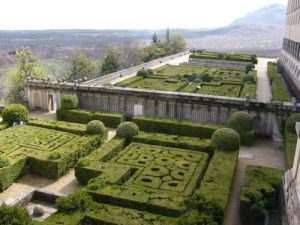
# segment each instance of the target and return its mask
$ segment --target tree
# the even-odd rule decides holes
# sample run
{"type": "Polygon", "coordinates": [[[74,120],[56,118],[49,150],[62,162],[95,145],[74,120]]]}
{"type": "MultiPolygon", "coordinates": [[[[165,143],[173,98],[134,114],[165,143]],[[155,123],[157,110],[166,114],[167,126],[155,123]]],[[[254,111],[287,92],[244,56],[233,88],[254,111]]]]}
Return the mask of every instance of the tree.
{"type": "Polygon", "coordinates": [[[255,68],[255,67],[253,63],[250,63],[245,66],[245,70],[246,74],[250,72],[251,70],[255,68]]]}
{"type": "Polygon", "coordinates": [[[27,78],[31,77],[33,78],[40,79],[45,77],[47,76],[43,72],[39,72],[35,70],[38,65],[38,61],[32,56],[32,53],[29,48],[25,47],[20,48],[22,49],[16,51],[17,59],[16,68],[15,66],[16,72],[9,77],[9,86],[8,93],[6,97],[6,102],[9,103],[24,103],[25,99],[24,89],[25,87],[27,78]]]}
{"type": "Polygon", "coordinates": [[[170,50],[169,54],[175,54],[184,51],[186,48],[186,42],[182,34],[178,33],[176,34],[172,34],[169,39],[168,45],[170,49],[169,52],[170,50]]]}
{"type": "Polygon", "coordinates": [[[102,71],[101,69],[102,75],[103,75],[112,73],[118,71],[120,67],[120,61],[119,63],[120,54],[113,46],[109,45],[107,46],[106,47],[106,55],[102,64],[102,71]]]}
{"type": "Polygon", "coordinates": [[[158,41],[158,37],[155,31],[152,38],[153,43],[155,43],[155,45],[158,41]]]}
{"type": "Polygon", "coordinates": [[[168,26],[166,33],[166,42],[168,43],[170,40],[170,31],[168,26]]]}
{"type": "Polygon", "coordinates": [[[68,61],[69,66],[68,73],[68,80],[72,81],[80,79],[82,79],[85,77],[89,79],[94,78],[96,74],[96,66],[87,56],[84,52],[80,50],[75,50],[68,61]]]}

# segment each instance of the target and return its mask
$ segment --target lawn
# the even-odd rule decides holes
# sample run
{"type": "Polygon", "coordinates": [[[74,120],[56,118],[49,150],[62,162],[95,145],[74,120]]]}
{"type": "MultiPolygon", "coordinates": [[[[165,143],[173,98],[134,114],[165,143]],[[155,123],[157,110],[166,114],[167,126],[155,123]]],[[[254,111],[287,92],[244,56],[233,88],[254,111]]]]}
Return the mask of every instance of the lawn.
{"type": "Polygon", "coordinates": [[[155,75],[145,77],[136,76],[117,83],[115,86],[142,89],[146,89],[166,91],[181,92],[201,94],[220,96],[237,97],[246,98],[248,92],[251,99],[256,99],[256,71],[251,71],[248,73],[254,77],[254,82],[242,82],[245,75],[245,71],[241,69],[231,68],[224,69],[222,68],[200,67],[182,65],[178,66],[174,65],[166,65],[155,70],[155,75]]]}

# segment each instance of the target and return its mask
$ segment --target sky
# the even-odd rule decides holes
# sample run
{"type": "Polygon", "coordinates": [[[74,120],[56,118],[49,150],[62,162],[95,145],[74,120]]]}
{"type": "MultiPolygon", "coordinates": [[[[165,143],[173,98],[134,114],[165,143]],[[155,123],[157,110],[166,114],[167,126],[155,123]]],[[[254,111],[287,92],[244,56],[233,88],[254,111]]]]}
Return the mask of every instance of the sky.
{"type": "Polygon", "coordinates": [[[1,9],[0,14],[0,30],[27,30],[50,29],[164,29],[169,26],[171,28],[212,28],[224,26],[241,17],[264,6],[275,3],[287,4],[287,0],[181,0],[99,0],[2,0],[0,4],[1,9]]]}

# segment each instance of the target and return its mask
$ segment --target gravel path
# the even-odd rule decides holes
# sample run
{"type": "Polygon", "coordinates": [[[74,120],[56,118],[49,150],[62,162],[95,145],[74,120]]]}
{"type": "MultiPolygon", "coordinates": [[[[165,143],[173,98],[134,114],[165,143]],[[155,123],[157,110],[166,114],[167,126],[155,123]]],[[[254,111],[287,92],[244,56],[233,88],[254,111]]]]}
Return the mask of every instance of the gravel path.
{"type": "Polygon", "coordinates": [[[258,225],[256,224],[250,224],[240,218],[239,214],[240,200],[240,196],[244,180],[245,172],[247,165],[255,165],[276,168],[285,169],[285,157],[284,152],[278,150],[282,143],[269,140],[256,140],[253,147],[241,147],[238,161],[233,182],[232,188],[225,217],[225,225],[258,225]]]}
{"type": "Polygon", "coordinates": [[[257,71],[257,90],[256,92],[258,101],[266,102],[270,101],[270,99],[272,95],[271,89],[267,73],[267,63],[271,61],[277,61],[274,59],[262,58],[258,58],[258,63],[255,68],[257,71]]]}

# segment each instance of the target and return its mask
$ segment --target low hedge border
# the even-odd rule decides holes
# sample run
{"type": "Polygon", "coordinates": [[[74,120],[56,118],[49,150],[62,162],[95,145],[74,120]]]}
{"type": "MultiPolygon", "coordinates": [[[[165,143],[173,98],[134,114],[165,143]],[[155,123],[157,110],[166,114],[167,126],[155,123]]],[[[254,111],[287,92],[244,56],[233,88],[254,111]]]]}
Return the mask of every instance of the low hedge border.
{"type": "Polygon", "coordinates": [[[103,122],[106,127],[115,128],[122,122],[124,121],[124,114],[112,113],[99,112],[95,111],[82,109],[77,109],[67,110],[59,109],[56,111],[57,119],[60,120],[69,122],[86,124],[89,122],[93,120],[99,120],[103,122]]]}
{"type": "Polygon", "coordinates": [[[284,136],[284,142],[285,152],[287,163],[288,168],[292,168],[293,166],[294,161],[295,153],[297,142],[297,134],[294,132],[290,132],[286,130],[284,136]]]}
{"type": "Polygon", "coordinates": [[[75,134],[80,135],[84,135],[86,130],[86,126],[82,124],[65,122],[61,121],[48,120],[44,119],[34,119],[32,118],[28,121],[28,125],[33,126],[39,127],[56,130],[66,132],[75,134]]]}
{"type": "Polygon", "coordinates": [[[224,218],[228,202],[229,197],[231,193],[231,188],[236,166],[238,158],[239,151],[231,151],[227,152],[218,150],[216,150],[210,162],[206,172],[204,178],[201,183],[200,189],[197,190],[198,193],[203,196],[209,201],[213,201],[217,203],[221,209],[222,213],[221,218],[224,218]]]}
{"type": "Polygon", "coordinates": [[[167,147],[172,147],[186,149],[199,151],[206,152],[210,154],[214,153],[213,152],[213,149],[211,145],[211,140],[209,139],[203,139],[188,137],[173,135],[158,133],[152,133],[140,132],[138,136],[133,137],[133,142],[137,142],[147,144],[157,145],[167,147]]]}
{"type": "MultiPolygon", "coordinates": [[[[82,160],[87,160],[88,162],[93,161],[102,162],[106,162],[124,148],[126,144],[125,139],[122,139],[115,137],[108,142],[103,144],[103,145],[94,151],[86,157],[81,159],[82,160]]],[[[79,166],[78,163],[75,167],[75,175],[79,182],[83,184],[87,184],[89,180],[96,177],[100,175],[98,170],[96,169],[98,168],[92,168],[91,166],[87,165],[79,166]]]]}
{"type": "Polygon", "coordinates": [[[139,116],[133,118],[132,122],[136,123],[139,127],[141,131],[150,132],[154,132],[170,134],[178,135],[182,136],[186,136],[202,138],[211,138],[212,134],[218,129],[222,127],[222,126],[215,125],[209,124],[203,124],[192,121],[180,120],[165,119],[150,117],[143,116],[139,116]]]}
{"type": "Polygon", "coordinates": [[[280,189],[282,185],[282,177],[284,173],[282,170],[257,166],[250,166],[248,165],[246,169],[245,177],[241,195],[240,200],[240,211],[242,216],[247,219],[263,222],[266,214],[268,210],[273,210],[277,208],[278,204],[278,200],[280,189]]]}

